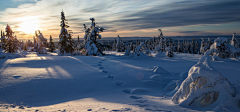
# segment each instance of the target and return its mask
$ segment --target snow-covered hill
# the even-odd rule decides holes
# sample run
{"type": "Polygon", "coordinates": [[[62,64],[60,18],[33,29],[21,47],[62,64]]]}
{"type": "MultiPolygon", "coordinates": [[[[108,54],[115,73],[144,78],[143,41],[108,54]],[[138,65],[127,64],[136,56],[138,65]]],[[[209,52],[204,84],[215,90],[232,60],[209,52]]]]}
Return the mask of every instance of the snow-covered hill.
{"type": "MultiPolygon", "coordinates": [[[[112,52],[106,52],[110,55],[104,56],[55,56],[54,54],[40,55],[33,52],[30,52],[24,57],[9,59],[1,59],[0,62],[1,67],[0,76],[0,111],[73,111],[77,111],[81,112],[88,111],[167,111],[173,111],[177,112],[184,111],[210,111],[214,108],[204,108],[204,110],[190,107],[186,108],[172,102],[172,97],[176,91],[176,89],[187,76],[190,68],[197,63],[202,56],[201,55],[185,54],[175,54],[175,57],[171,58],[167,57],[147,57],[131,58],[124,56],[120,53],[112,52]]],[[[213,67],[233,84],[237,89],[238,93],[240,89],[240,75],[240,63],[237,61],[226,59],[227,60],[213,61],[211,62],[213,67]]],[[[223,104],[222,111],[240,111],[239,108],[225,108],[223,104]]]]}

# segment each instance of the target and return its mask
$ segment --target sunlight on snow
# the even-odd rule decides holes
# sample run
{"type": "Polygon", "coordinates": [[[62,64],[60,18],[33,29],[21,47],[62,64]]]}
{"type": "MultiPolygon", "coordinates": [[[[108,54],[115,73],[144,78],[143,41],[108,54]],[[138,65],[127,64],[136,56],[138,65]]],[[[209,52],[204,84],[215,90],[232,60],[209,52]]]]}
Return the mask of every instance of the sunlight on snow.
{"type": "Polygon", "coordinates": [[[85,65],[98,71],[102,71],[101,70],[90,65],[85,63],[85,62],[82,61],[74,57],[68,57],[78,61],[79,62],[80,62],[85,65]]]}
{"type": "MultiPolygon", "coordinates": [[[[59,71],[57,72],[59,73],[57,78],[72,78],[71,74],[70,74],[65,70],[61,67],[59,66],[55,66],[53,67],[57,70],[55,71],[59,71]]],[[[49,73],[53,74],[56,72],[51,72],[49,73]]],[[[50,70],[52,70],[51,68],[50,70]]]]}

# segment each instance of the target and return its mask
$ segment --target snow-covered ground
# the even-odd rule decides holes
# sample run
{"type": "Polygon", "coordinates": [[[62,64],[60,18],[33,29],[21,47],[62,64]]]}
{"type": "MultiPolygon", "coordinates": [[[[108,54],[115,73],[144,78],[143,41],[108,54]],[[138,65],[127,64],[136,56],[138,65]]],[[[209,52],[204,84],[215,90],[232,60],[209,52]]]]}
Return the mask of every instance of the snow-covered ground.
{"type": "MultiPolygon", "coordinates": [[[[58,56],[54,53],[45,55],[43,54],[39,55],[34,52],[28,52],[25,57],[6,59],[0,59],[0,64],[1,68],[0,73],[0,111],[68,111],[77,111],[81,112],[88,111],[145,111],[172,111],[176,112],[187,111],[211,111],[213,108],[204,108],[204,110],[198,108],[186,107],[173,103],[171,99],[176,91],[175,88],[187,77],[189,69],[198,62],[202,56],[200,55],[186,54],[180,53],[171,58],[167,57],[155,57],[156,53],[151,57],[146,57],[132,58],[122,55],[125,53],[117,53],[112,51],[110,52],[104,52],[110,55],[104,56],[58,56]]],[[[225,77],[237,88],[238,93],[240,89],[240,62],[229,59],[217,61],[212,61],[212,66],[221,74],[225,77]]],[[[240,111],[239,108],[233,111],[240,111]]]]}

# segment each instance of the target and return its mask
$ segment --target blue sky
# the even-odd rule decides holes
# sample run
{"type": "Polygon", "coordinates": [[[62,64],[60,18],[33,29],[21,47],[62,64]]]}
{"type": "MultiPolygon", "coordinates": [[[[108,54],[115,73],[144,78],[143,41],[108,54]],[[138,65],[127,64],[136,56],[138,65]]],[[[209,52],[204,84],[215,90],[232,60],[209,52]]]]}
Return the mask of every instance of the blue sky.
{"type": "Polygon", "coordinates": [[[190,0],[136,0],[132,1],[126,0],[96,0],[92,1],[86,0],[0,0],[0,29],[4,30],[7,23],[11,26],[15,33],[20,38],[32,38],[35,30],[41,30],[45,37],[49,37],[50,34],[55,38],[57,38],[60,31],[60,12],[64,10],[66,18],[68,21],[70,28],[67,29],[74,31],[74,37],[78,36],[83,37],[84,34],[83,29],[83,24],[91,25],[89,18],[94,17],[99,26],[105,27],[107,30],[101,35],[104,37],[115,37],[119,35],[123,37],[136,36],[142,37],[143,36],[153,37],[159,34],[157,29],[162,29],[164,36],[176,36],[217,35],[231,35],[234,31],[238,36],[240,33],[240,0],[234,0],[190,0]]]}

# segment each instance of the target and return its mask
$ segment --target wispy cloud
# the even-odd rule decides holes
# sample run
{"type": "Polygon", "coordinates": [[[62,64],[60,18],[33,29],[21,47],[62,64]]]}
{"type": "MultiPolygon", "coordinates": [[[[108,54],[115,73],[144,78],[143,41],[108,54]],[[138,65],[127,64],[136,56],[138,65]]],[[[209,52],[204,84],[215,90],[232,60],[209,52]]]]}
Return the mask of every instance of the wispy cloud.
{"type": "MultiPolygon", "coordinates": [[[[60,11],[64,10],[69,23],[70,28],[69,29],[76,33],[73,35],[83,35],[83,31],[82,24],[86,24],[90,23],[89,18],[94,16],[98,25],[108,28],[108,29],[103,36],[113,36],[118,34],[127,35],[147,36],[146,35],[152,36],[158,34],[156,29],[160,28],[165,29],[173,28],[177,30],[167,33],[167,35],[174,35],[174,32],[181,35],[190,35],[198,32],[183,33],[184,31],[179,30],[182,27],[197,25],[205,26],[205,31],[211,33],[211,29],[209,29],[209,25],[223,24],[234,23],[240,23],[240,0],[221,0],[215,1],[203,0],[199,1],[185,0],[153,0],[149,1],[141,0],[136,1],[120,0],[96,0],[92,1],[86,0],[38,0],[12,0],[15,2],[31,2],[20,5],[16,8],[8,8],[0,13],[0,26],[1,28],[5,27],[5,23],[9,23],[11,25],[19,25],[25,21],[39,21],[34,23],[39,25],[40,30],[42,30],[45,35],[53,35],[57,36],[60,30],[59,24],[60,22],[60,11]]],[[[19,28],[15,27],[16,32],[20,33],[19,28]]]]}

